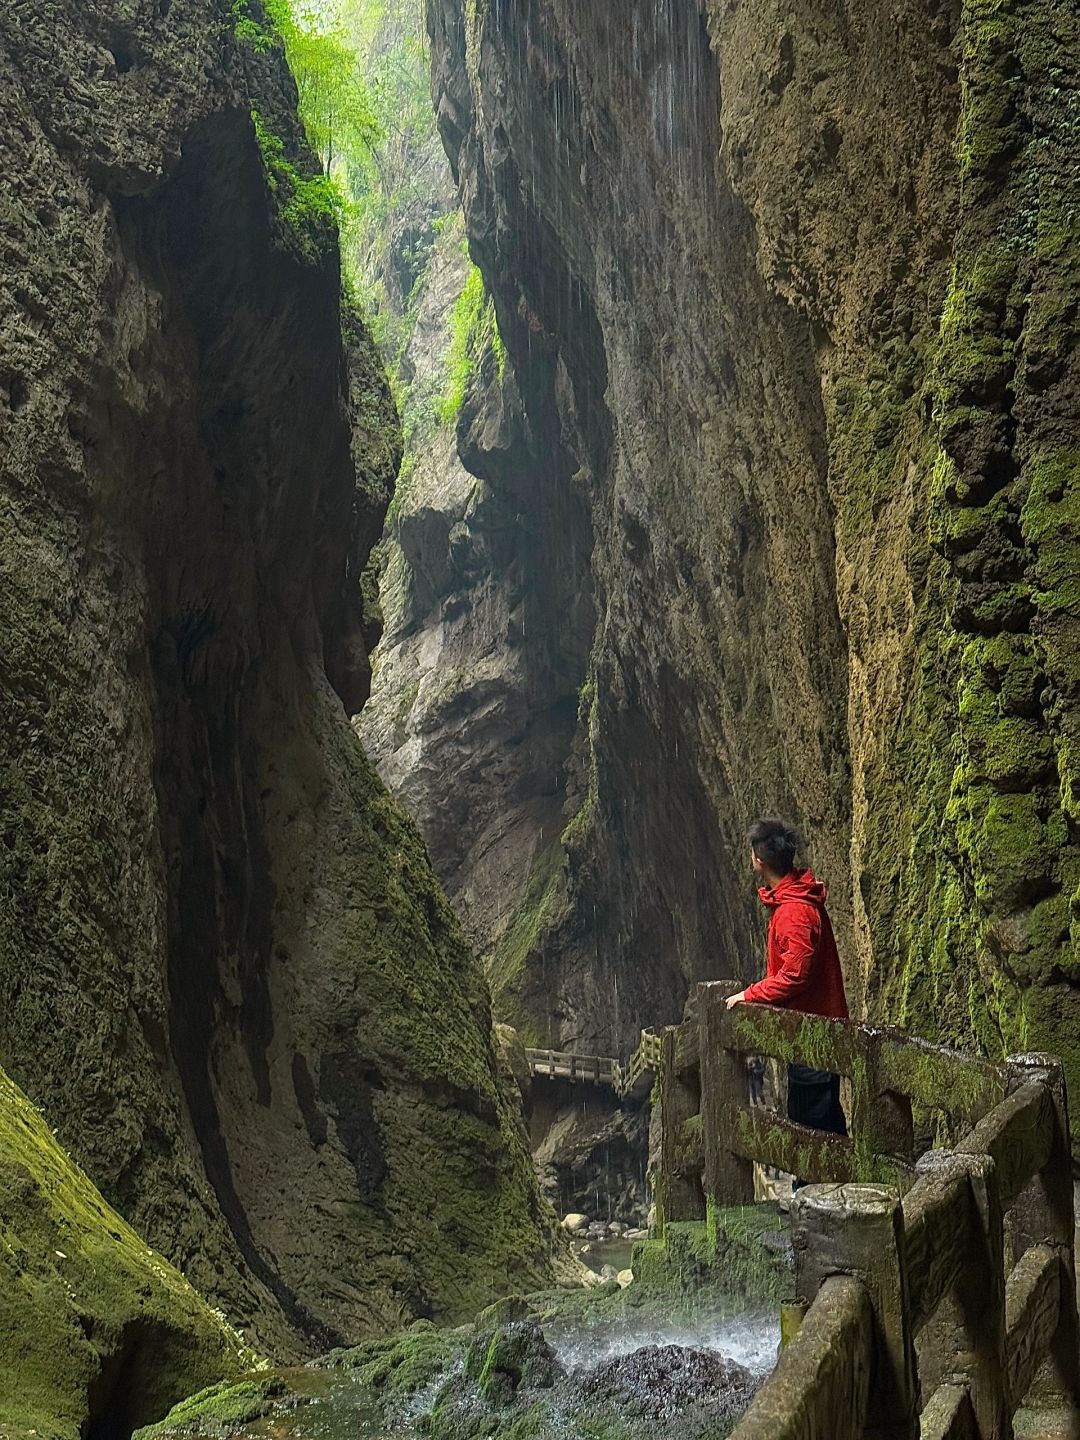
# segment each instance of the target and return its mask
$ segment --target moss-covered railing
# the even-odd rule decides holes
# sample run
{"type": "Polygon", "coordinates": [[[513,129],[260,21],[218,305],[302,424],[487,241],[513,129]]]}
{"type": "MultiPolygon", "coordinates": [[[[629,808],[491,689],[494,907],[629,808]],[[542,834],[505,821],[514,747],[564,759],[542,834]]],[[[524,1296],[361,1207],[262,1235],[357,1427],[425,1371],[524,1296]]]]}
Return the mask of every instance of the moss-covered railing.
{"type": "Polygon", "coordinates": [[[999,1065],[921,1043],[899,1032],[754,1006],[725,1007],[731,984],[699,985],[683,1025],[664,1031],[659,1074],[661,1145],[656,1179],[658,1223],[713,1215],[718,1206],[751,1200],[753,1161],[774,1165],[813,1182],[792,1201],[792,1224],[799,1298],[807,1308],[800,1328],[734,1434],[733,1440],[916,1440],[1012,1440],[1014,1411],[1025,1402],[1056,1412],[1050,1434],[1080,1435],[1080,1376],[1073,1248],[1073,1194],[1065,1086],[1060,1061],[1045,1055],[1015,1057],[999,1065]],[[846,1076],[850,1137],[822,1135],[748,1102],[746,1059],[758,1054],[846,1076]],[[950,1149],[915,1154],[912,1103],[950,1115],[964,1137],[950,1149]]]}

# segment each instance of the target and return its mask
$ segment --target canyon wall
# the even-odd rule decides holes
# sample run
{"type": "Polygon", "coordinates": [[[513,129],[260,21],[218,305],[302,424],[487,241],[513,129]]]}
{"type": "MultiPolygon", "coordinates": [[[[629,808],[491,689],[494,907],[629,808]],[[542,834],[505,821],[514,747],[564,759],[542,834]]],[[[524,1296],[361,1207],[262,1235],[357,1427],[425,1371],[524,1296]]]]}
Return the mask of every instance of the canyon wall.
{"type": "MultiPolygon", "coordinates": [[[[625,1052],[638,1025],[674,1020],[694,978],[756,973],[762,932],[741,837],[755,811],[785,811],[801,825],[807,858],[827,883],[855,1008],[988,1052],[1046,1047],[1064,1054],[1074,1092],[1080,1085],[1080,1009],[1076,1001],[1078,634],[1077,280],[1075,266],[1078,16],[1063,0],[840,4],[651,0],[621,8],[556,0],[427,0],[438,123],[461,190],[471,255],[485,275],[523,409],[552,471],[565,472],[589,513],[576,549],[556,536],[575,574],[530,622],[524,645],[559,649],[567,622],[566,593],[590,594],[594,618],[574,743],[560,775],[560,835],[553,850],[535,842],[536,874],[518,914],[503,1009],[546,1041],[625,1052]]],[[[522,538],[535,532],[557,488],[540,483],[515,513],[522,538]]],[[[421,808],[470,762],[419,780],[421,808]]]]}
{"type": "Polygon", "coordinates": [[[401,435],[379,362],[361,321],[341,314],[333,199],[303,143],[281,46],[257,4],[4,2],[0,7],[1,153],[4,175],[0,358],[0,1059],[113,1205],[263,1347],[301,1354],[415,1315],[458,1316],[501,1289],[548,1275],[542,1210],[519,1117],[494,1055],[487,989],[413,827],[376,778],[348,722],[366,699],[376,622],[362,607],[360,577],[392,491],[401,435]]]}

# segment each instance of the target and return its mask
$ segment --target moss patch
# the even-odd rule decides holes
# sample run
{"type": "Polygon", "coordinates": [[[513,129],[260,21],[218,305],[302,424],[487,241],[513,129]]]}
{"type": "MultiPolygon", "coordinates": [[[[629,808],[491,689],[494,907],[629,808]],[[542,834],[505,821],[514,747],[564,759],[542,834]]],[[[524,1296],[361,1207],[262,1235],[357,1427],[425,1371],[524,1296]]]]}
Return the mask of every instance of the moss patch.
{"type": "MultiPolygon", "coordinates": [[[[838,452],[844,468],[866,451],[871,431],[886,441],[873,466],[925,493],[929,554],[914,570],[916,611],[906,700],[888,732],[888,763],[869,776],[864,888],[880,987],[871,998],[877,1012],[925,1034],[994,1056],[1040,1047],[1066,1055],[1070,1089],[1080,1088],[1080,1018],[1071,990],[1080,853],[1074,830],[1079,789],[1076,709],[1080,696],[1080,541],[1075,443],[1063,418],[1075,410],[1078,381],[1075,359],[1080,291],[1076,248],[1067,242],[1080,119],[1063,97],[1060,38],[1069,22],[1063,0],[967,0],[962,9],[961,107],[956,142],[960,208],[950,272],[936,330],[923,334],[913,347],[929,360],[899,422],[895,405],[905,386],[894,365],[874,407],[857,412],[863,448],[838,452]]],[[[851,533],[862,534],[865,518],[852,512],[851,533]]]]}
{"type": "Polygon", "coordinates": [[[286,1394],[285,1382],[275,1377],[257,1377],[234,1383],[225,1382],[205,1389],[176,1405],[161,1422],[138,1430],[132,1440],[163,1440],[167,1436],[209,1436],[229,1433],[234,1427],[262,1418],[270,1412],[273,1400],[286,1394]]]}
{"type": "Polygon", "coordinates": [[[37,1110],[6,1076],[0,1071],[0,1430],[29,1431],[76,1440],[91,1414],[88,1396],[97,1395],[96,1406],[113,1407],[119,1423],[145,1423],[159,1418],[182,1396],[240,1370],[252,1359],[222,1321],[168,1263],[152,1251],[103,1199],[88,1179],[63,1152],[37,1110]]]}
{"type": "Polygon", "coordinates": [[[488,979],[498,1014],[519,1025],[527,1044],[538,1043],[534,1026],[519,1010],[516,993],[518,984],[524,977],[529,956],[549,931],[566,904],[566,857],[562,842],[557,840],[540,851],[533,861],[521,902],[499,939],[488,967],[488,979]]]}

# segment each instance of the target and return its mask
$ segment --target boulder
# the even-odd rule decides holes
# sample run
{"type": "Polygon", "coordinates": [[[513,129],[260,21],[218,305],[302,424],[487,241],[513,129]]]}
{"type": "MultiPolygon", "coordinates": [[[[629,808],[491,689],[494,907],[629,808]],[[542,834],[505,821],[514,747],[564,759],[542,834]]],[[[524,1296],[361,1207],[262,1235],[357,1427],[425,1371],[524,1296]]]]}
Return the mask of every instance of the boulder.
{"type": "Polygon", "coordinates": [[[465,1379],[474,1381],[484,1398],[491,1404],[508,1404],[520,1389],[550,1389],[565,1372],[536,1321],[519,1321],[501,1326],[493,1332],[481,1333],[470,1347],[465,1360],[465,1379]]]}

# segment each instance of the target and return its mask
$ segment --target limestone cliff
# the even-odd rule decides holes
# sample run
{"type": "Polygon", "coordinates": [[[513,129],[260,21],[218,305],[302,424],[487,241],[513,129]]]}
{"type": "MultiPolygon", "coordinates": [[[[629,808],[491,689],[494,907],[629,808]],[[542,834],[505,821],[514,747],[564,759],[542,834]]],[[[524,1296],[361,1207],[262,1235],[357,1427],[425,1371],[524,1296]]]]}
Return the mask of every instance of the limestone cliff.
{"type": "Polygon", "coordinates": [[[539,1205],[518,1122],[500,1094],[485,985],[411,825],[377,780],[348,724],[367,694],[369,625],[361,609],[360,575],[389,499],[400,441],[395,414],[364,326],[341,319],[333,204],[297,128],[295,88],[258,4],[0,3],[0,156],[4,177],[0,358],[0,1057],[114,1206],[252,1335],[278,1351],[303,1351],[413,1314],[456,1315],[500,1287],[546,1274],[539,1205]]]}
{"type": "Polygon", "coordinates": [[[827,879],[855,1003],[926,1032],[993,1050],[1048,1047],[1063,1053],[1080,1094],[1080,1010],[1075,997],[1078,888],[1078,532],[1076,191],[1078,14],[1065,0],[878,3],[652,0],[623,7],[538,0],[516,5],[427,0],[439,126],[461,187],[471,253],[489,285],[526,416],[573,465],[589,504],[591,556],[578,555],[596,616],[561,841],[519,959],[518,1004],[543,1033],[588,1048],[627,1047],[636,1024],[676,1018],[690,979],[755,971],[761,936],[740,836],[753,811],[781,809],[800,820],[812,864],[827,879]]]}
{"type": "MultiPolygon", "coordinates": [[[[585,673],[592,618],[587,570],[589,517],[560,453],[525,415],[512,367],[501,363],[481,324],[472,338],[476,367],[459,412],[410,427],[403,483],[384,543],[380,598],[387,628],[378,652],[372,700],[361,717],[360,732],[384,779],[414,815],[465,929],[486,959],[497,1002],[507,1009],[525,946],[520,919],[531,877],[550,869],[563,825],[566,760],[572,748],[580,687],[585,673]]],[[[407,415],[422,403],[423,386],[437,393],[447,385],[447,358],[455,347],[455,319],[475,273],[462,251],[460,227],[452,227],[426,266],[416,320],[403,361],[411,381],[407,415]]],[[[530,1018],[511,1010],[531,1033],[530,1018]]]]}

